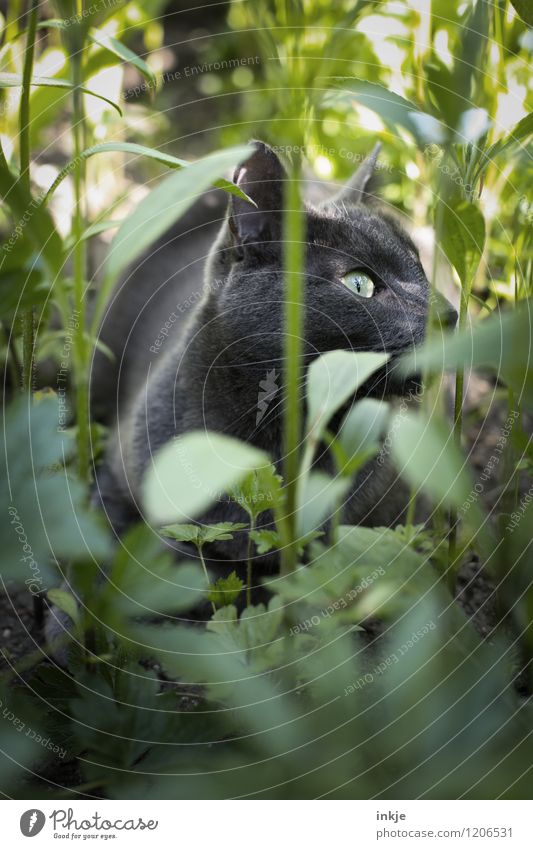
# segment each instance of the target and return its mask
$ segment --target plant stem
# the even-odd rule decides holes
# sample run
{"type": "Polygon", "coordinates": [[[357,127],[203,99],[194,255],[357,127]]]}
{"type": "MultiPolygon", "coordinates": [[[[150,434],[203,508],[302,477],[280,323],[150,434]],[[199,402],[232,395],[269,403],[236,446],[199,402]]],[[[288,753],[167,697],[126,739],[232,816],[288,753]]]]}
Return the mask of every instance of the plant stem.
{"type": "Polygon", "coordinates": [[[84,163],[80,156],[83,149],[83,135],[84,117],[82,85],[83,81],[83,32],[80,26],[75,46],[71,53],[71,61],[73,89],[73,135],[75,160],[74,176],[75,210],[73,225],[74,244],[73,255],[74,277],[74,302],[77,315],[77,327],[74,334],[77,439],[78,471],[81,480],[88,483],[90,478],[89,461],[89,415],[88,392],[88,351],[85,334],[86,320],[85,300],[84,295],[86,262],[85,243],[82,237],[84,226],[84,219],[82,206],[84,194],[84,163]]]}
{"type": "MultiPolygon", "coordinates": [[[[24,188],[29,202],[31,193],[30,172],[30,152],[31,148],[30,131],[30,91],[34,60],[38,10],[38,0],[31,0],[28,16],[28,21],[19,116],[20,181],[24,188]]],[[[35,338],[34,337],[34,311],[32,306],[25,308],[22,314],[23,357],[22,374],[22,388],[31,399],[33,388],[35,338]]]]}
{"type": "MultiPolygon", "coordinates": [[[[201,543],[196,545],[206,580],[206,586],[209,591],[210,581],[209,576],[206,564],[203,556],[202,547],[201,543]]],[[[214,602],[211,602],[212,609],[214,614],[216,613],[216,607],[214,602]]]]}
{"type": "Polygon", "coordinates": [[[297,562],[296,531],[297,499],[301,430],[301,398],[300,389],[302,374],[301,354],[302,348],[302,303],[303,297],[302,274],[304,259],[304,219],[300,194],[301,167],[300,160],[296,157],[287,180],[285,189],[284,236],[285,303],[284,328],[285,347],[284,354],[285,376],[284,437],[284,451],[285,463],[284,474],[286,485],[286,511],[288,540],[282,551],[281,574],[288,574],[296,568],[297,562]]]}
{"type": "MultiPolygon", "coordinates": [[[[456,372],[453,429],[454,438],[458,447],[461,448],[462,434],[462,417],[463,401],[464,379],[464,367],[459,367],[456,372]]],[[[452,581],[455,570],[455,565],[457,558],[457,527],[458,517],[457,508],[453,507],[450,512],[449,548],[448,565],[448,569],[451,573],[452,581]]],[[[470,286],[465,283],[461,288],[460,309],[458,327],[460,333],[465,327],[468,314],[468,307],[470,291],[470,286]]]]}
{"type": "Polygon", "coordinates": [[[247,552],[247,575],[246,598],[247,607],[251,605],[252,570],[252,561],[253,541],[251,535],[255,529],[255,524],[254,517],[250,514],[250,525],[248,537],[247,552]]]}
{"type": "Polygon", "coordinates": [[[19,114],[19,137],[20,159],[20,180],[29,195],[30,191],[30,89],[33,70],[38,9],[38,0],[32,0],[28,14],[28,21],[21,94],[19,114]]]}

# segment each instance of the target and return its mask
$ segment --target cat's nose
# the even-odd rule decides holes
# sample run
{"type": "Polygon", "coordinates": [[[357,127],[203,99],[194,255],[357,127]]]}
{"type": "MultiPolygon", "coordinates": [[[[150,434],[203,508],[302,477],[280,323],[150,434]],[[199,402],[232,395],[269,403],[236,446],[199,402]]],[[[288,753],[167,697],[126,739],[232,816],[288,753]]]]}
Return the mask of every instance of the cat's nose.
{"type": "Polygon", "coordinates": [[[448,304],[448,308],[446,316],[446,325],[451,328],[455,328],[457,324],[458,318],[458,314],[456,309],[450,304],[448,304]]]}
{"type": "Polygon", "coordinates": [[[435,300],[432,307],[433,323],[440,328],[453,328],[456,326],[458,318],[458,314],[456,310],[448,300],[438,292],[434,293],[435,300]]]}

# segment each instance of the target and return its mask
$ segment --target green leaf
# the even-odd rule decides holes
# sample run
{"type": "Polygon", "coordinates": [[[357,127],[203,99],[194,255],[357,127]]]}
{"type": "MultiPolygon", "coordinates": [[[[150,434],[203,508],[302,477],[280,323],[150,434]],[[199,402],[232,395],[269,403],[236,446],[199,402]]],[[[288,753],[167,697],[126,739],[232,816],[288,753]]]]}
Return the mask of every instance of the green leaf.
{"type": "Polygon", "coordinates": [[[106,266],[106,276],[114,281],[119,274],[138,259],[147,248],[188,210],[201,193],[214,183],[229,168],[244,160],[251,152],[250,148],[241,146],[216,153],[201,159],[167,178],[160,183],[141,201],[133,212],[124,222],[112,242],[106,266]]]}
{"type": "Polygon", "coordinates": [[[476,204],[454,198],[449,200],[443,207],[442,246],[450,263],[454,266],[459,276],[462,286],[468,289],[479,264],[482,255],[485,239],[485,222],[482,212],[476,204]]]}
{"type": "Polygon", "coordinates": [[[263,554],[281,547],[282,545],[282,541],[278,532],[276,531],[266,529],[268,530],[255,530],[250,532],[250,538],[254,541],[258,553],[263,554]]]}
{"type": "Polygon", "coordinates": [[[112,53],[116,56],[134,66],[149,83],[154,89],[156,85],[156,79],[155,75],[145,61],[123,44],[117,39],[108,35],[104,32],[94,28],[88,34],[89,40],[112,53]]]}
{"type": "Polygon", "coordinates": [[[164,447],[156,456],[144,479],[143,488],[143,499],[150,521],[157,526],[171,522],[184,520],[200,515],[209,505],[243,478],[252,470],[268,463],[267,455],[252,446],[221,434],[195,431],[179,437],[164,447]]]}
{"type": "MultiPolygon", "coordinates": [[[[73,90],[74,86],[70,81],[64,79],[44,76],[33,76],[31,82],[31,86],[40,86],[73,90]]],[[[18,74],[4,72],[0,74],[0,88],[18,87],[22,87],[22,75],[18,74]]],[[[118,105],[104,96],[82,86],[81,91],[85,94],[95,97],[105,102],[111,106],[122,116],[122,111],[118,105]]]]}
{"type": "Polygon", "coordinates": [[[79,611],[77,602],[73,595],[65,590],[57,588],[48,590],[47,594],[49,601],[59,609],[68,615],[72,621],[77,624],[79,621],[79,611]]]}
{"type": "Polygon", "coordinates": [[[352,352],[339,350],[326,353],[313,362],[309,369],[307,383],[308,415],[307,424],[308,432],[318,438],[323,432],[334,413],[346,403],[355,393],[358,388],[378,369],[386,363],[389,355],[370,352],[352,352]]]}
{"type": "Polygon", "coordinates": [[[255,470],[245,478],[242,483],[230,491],[230,495],[254,520],[265,511],[274,510],[280,503],[283,496],[282,479],[276,472],[273,464],[255,470]]]}
{"type": "Polygon", "coordinates": [[[205,543],[210,543],[219,540],[228,540],[233,539],[233,532],[249,527],[244,523],[223,522],[211,525],[175,524],[161,528],[161,533],[165,536],[183,542],[191,542],[201,548],[205,543]]]}
{"type": "Polygon", "coordinates": [[[211,585],[207,596],[208,600],[214,603],[217,608],[224,607],[228,605],[232,605],[237,599],[244,588],[244,582],[237,576],[235,570],[226,578],[219,578],[215,583],[211,585]]]}
{"type": "MultiPolygon", "coordinates": [[[[126,142],[106,142],[86,149],[79,154],[79,159],[84,161],[97,154],[112,152],[130,153],[134,155],[146,157],[161,163],[172,169],[182,169],[191,167],[191,163],[160,151],[139,144],[126,142]]],[[[255,204],[250,198],[232,182],[224,179],[213,180],[213,185],[229,193],[255,204]]],[[[77,160],[71,160],[59,173],[45,195],[43,202],[46,203],[50,197],[61,183],[72,171],[77,160]]],[[[125,222],[115,222],[116,226],[125,222]]]]}

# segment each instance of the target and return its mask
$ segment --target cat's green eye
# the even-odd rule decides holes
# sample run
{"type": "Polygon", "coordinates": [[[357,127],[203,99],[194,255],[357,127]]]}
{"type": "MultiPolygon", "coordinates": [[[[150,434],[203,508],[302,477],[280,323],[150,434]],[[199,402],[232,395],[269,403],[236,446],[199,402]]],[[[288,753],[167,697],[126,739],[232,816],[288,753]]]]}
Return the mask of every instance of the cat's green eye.
{"type": "Polygon", "coordinates": [[[345,286],[358,296],[366,298],[371,298],[374,293],[374,284],[369,275],[361,271],[352,271],[341,278],[345,286]]]}

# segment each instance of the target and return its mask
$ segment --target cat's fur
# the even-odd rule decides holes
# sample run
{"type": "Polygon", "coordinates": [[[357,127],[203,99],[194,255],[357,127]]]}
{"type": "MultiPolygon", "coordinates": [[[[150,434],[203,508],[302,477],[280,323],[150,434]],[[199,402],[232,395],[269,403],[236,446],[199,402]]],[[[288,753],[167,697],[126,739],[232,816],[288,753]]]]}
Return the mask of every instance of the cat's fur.
{"type": "MultiPolygon", "coordinates": [[[[175,436],[191,430],[206,429],[227,434],[262,447],[278,465],[282,460],[283,338],[284,278],[282,268],[282,223],[284,167],[276,154],[264,144],[256,142],[254,154],[236,170],[235,181],[256,203],[257,209],[239,198],[231,197],[227,213],[206,263],[204,295],[181,322],[176,319],[154,356],[148,377],[130,368],[126,380],[128,391],[137,378],[138,392],[127,413],[121,396],[119,420],[104,462],[97,475],[97,487],[105,510],[118,534],[143,515],[139,497],[142,477],[157,450],[175,436]],[[258,416],[258,398],[269,373],[275,385],[262,416],[258,416]]],[[[306,205],[305,320],[303,350],[305,367],[320,353],[336,349],[390,352],[390,364],[364,388],[364,393],[384,398],[406,392],[406,384],[396,376],[397,355],[422,342],[426,325],[429,287],[415,246],[394,218],[384,212],[367,191],[377,149],[338,197],[317,207],[306,205]],[[371,299],[358,298],[341,283],[342,276],[354,269],[367,269],[377,286],[371,299]]],[[[404,504],[392,495],[397,486],[396,476],[389,464],[372,463],[358,476],[344,509],[344,520],[350,523],[389,525],[401,521],[404,504]]],[[[209,227],[203,244],[181,238],[192,257],[180,262],[180,277],[198,280],[198,257],[202,258],[214,227],[209,227]]],[[[213,506],[201,521],[242,521],[246,516],[238,505],[224,498],[213,506]]],[[[237,536],[234,541],[211,548],[211,557],[226,561],[244,558],[245,536],[237,536]]],[[[143,333],[141,319],[133,330],[137,344],[149,349],[155,333],[143,333]]],[[[454,311],[450,306],[445,320],[454,322],[454,311]]],[[[143,274],[150,274],[150,262],[146,262],[143,274]]]]}

